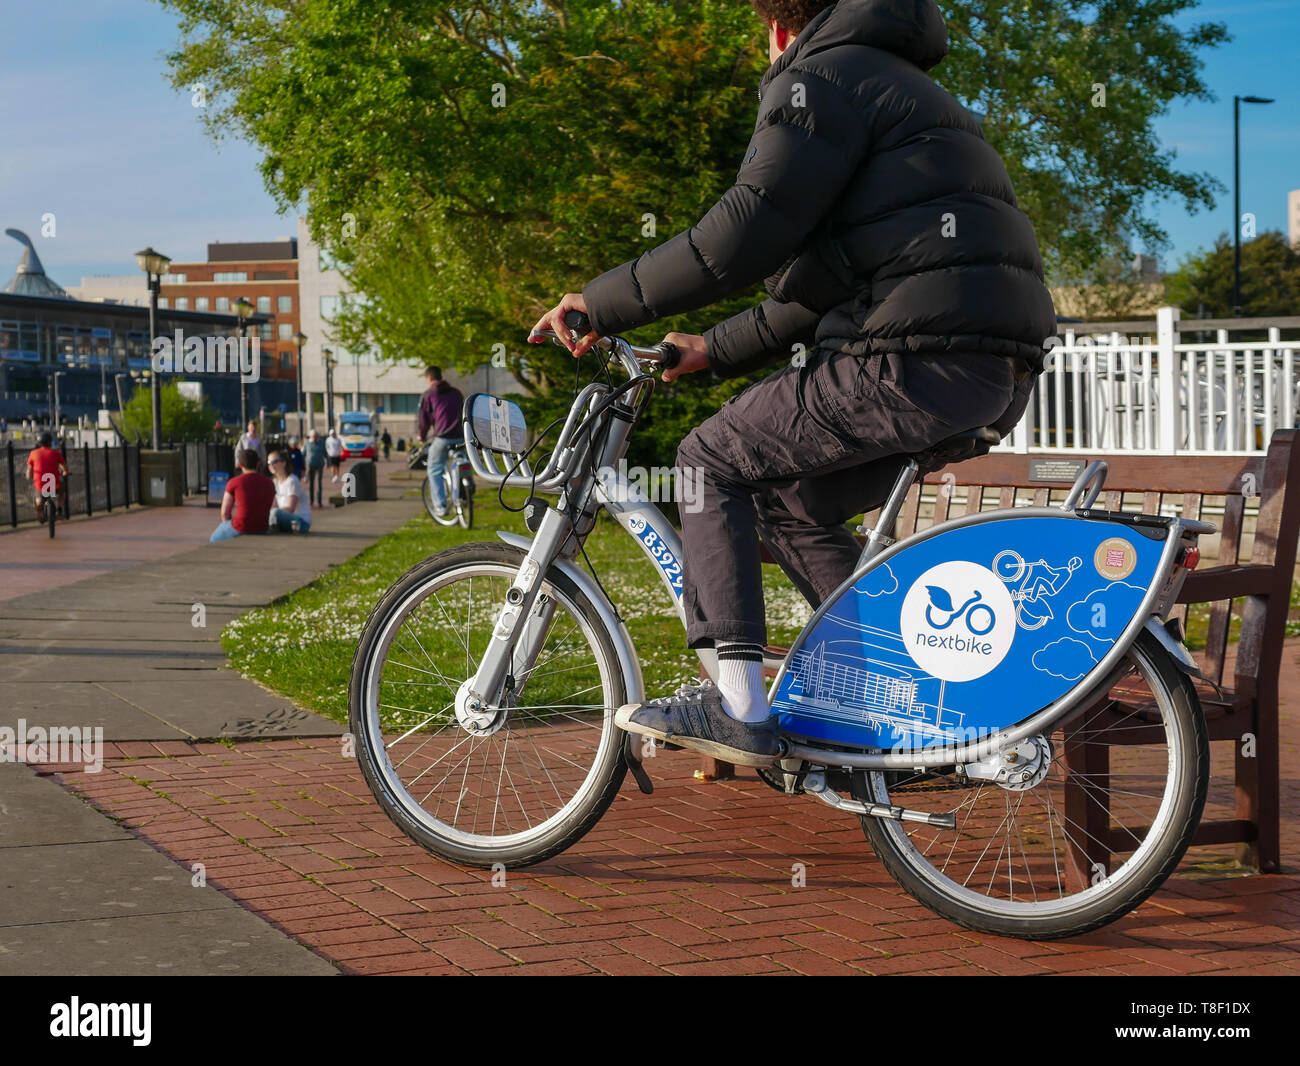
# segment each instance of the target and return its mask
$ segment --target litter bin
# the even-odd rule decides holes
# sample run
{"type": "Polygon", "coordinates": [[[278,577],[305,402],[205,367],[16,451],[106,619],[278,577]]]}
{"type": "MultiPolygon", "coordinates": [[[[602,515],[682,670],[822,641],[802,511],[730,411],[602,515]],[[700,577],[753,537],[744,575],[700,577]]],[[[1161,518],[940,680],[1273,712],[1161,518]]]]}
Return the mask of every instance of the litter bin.
{"type": "Polygon", "coordinates": [[[350,469],[348,473],[355,477],[355,501],[377,501],[377,484],[376,463],[370,459],[356,462],[350,469]]]}
{"type": "Polygon", "coordinates": [[[180,451],[163,451],[141,450],[140,455],[140,488],[141,502],[146,505],[163,506],[179,506],[183,502],[181,465],[182,455],[180,451]]]}
{"type": "Polygon", "coordinates": [[[206,506],[220,506],[222,503],[226,485],[231,475],[223,471],[212,471],[209,473],[206,506]]]}

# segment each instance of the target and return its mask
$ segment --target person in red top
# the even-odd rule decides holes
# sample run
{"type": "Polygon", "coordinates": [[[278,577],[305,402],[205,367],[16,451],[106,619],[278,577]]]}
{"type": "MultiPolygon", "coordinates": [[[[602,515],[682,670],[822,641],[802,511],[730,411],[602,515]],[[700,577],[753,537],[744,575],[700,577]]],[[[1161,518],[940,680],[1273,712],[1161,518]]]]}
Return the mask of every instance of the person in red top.
{"type": "Polygon", "coordinates": [[[52,433],[46,432],[40,436],[38,447],[29,453],[26,464],[33,484],[38,521],[44,521],[45,514],[44,509],[47,500],[54,501],[61,495],[67,473],[66,461],[61,451],[53,447],[52,433]]]}
{"type": "Polygon", "coordinates": [[[242,472],[228,482],[223,497],[221,511],[222,522],[210,537],[210,543],[246,534],[263,534],[267,532],[270,512],[277,496],[273,479],[256,472],[261,459],[257,451],[246,449],[239,454],[242,472]]]}

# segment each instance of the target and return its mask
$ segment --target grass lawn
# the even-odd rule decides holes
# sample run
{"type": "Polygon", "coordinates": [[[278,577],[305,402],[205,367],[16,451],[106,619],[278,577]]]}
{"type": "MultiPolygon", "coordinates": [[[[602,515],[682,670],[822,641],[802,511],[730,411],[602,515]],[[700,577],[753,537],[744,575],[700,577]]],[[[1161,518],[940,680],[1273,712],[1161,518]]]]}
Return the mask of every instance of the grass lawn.
{"type": "MultiPolygon", "coordinates": [[[[523,516],[503,509],[494,490],[481,488],[476,498],[476,527],[469,531],[438,526],[422,514],[318,580],[230,623],[222,633],[223,646],[235,668],[306,707],[340,722],[346,721],[348,684],[354,650],[369,613],[384,591],[404,572],[427,557],[455,544],[495,540],[496,529],[524,532],[523,516]]],[[[604,515],[585,546],[595,573],[625,620],[642,664],[648,696],[668,694],[680,683],[698,678],[698,659],[685,646],[685,633],[673,610],[671,597],[637,544],[604,515]]],[[[810,615],[812,610],[777,567],[763,567],[770,643],[790,645],[810,615]]],[[[422,654],[463,657],[453,628],[434,618],[416,631],[422,654]]],[[[1195,605],[1188,618],[1188,645],[1194,649],[1204,648],[1208,609],[1195,605]]],[[[509,506],[522,507],[525,492],[514,489],[504,495],[509,506]]],[[[1240,619],[1233,618],[1230,639],[1236,641],[1240,619]]],[[[1292,605],[1300,605],[1300,587],[1293,589],[1292,605]]],[[[1297,622],[1287,626],[1292,636],[1297,622]]]]}
{"type": "MultiPolygon", "coordinates": [[[[438,526],[422,514],[312,583],[230,623],[222,632],[222,644],[234,668],[311,710],[340,722],[347,720],[347,691],[354,649],[369,613],[386,589],[410,567],[455,544],[496,540],[496,529],[525,533],[522,515],[501,508],[494,488],[481,488],[475,498],[475,528],[468,531],[438,526]]],[[[698,678],[698,658],[685,647],[685,633],[657,571],[635,541],[604,515],[585,545],[595,573],[626,622],[640,659],[648,696],[668,694],[679,683],[698,678]]],[[[776,567],[763,567],[770,643],[789,645],[812,613],[800,594],[776,567]]],[[[431,651],[440,640],[451,649],[451,636],[422,630],[418,639],[431,651]]],[[[513,489],[503,495],[510,507],[522,507],[526,492],[513,489]]]]}

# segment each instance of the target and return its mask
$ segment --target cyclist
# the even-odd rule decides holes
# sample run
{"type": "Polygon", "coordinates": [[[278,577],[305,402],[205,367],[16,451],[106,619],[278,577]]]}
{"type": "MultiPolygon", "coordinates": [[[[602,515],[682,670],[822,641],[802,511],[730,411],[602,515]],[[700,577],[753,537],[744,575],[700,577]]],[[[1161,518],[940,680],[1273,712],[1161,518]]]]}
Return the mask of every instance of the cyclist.
{"type": "Polygon", "coordinates": [[[421,441],[425,441],[431,431],[432,437],[427,458],[427,471],[435,513],[440,517],[445,516],[448,510],[444,481],[447,459],[450,450],[463,443],[463,431],[461,421],[463,398],[461,392],[443,380],[441,368],[431,365],[426,368],[425,375],[428,387],[422,398],[418,417],[417,432],[421,441]]]}
{"type": "Polygon", "coordinates": [[[946,27],[933,0],[751,0],[768,31],[771,66],[762,78],[757,125],[733,185],[696,225],[562,298],[533,328],[553,330],[576,357],[599,339],[708,304],[763,280],[770,298],[696,336],[670,333],[683,358],[664,380],[707,369],[726,379],[781,360],[788,365],[734,397],[681,442],[677,468],[690,472],[702,506],[682,513],[688,646],[716,648],[719,685],[686,686],[677,695],[619,709],[618,725],[742,764],[767,764],[778,750],[776,722],[769,720],[760,664],[766,639],[758,535],[811,604],[818,604],[850,574],[861,551],[844,522],[882,502],[906,454],[920,452],[963,430],[987,425],[1008,433],[1022,414],[1056,319],[1032,225],[1019,208],[1004,164],[984,139],[976,117],[925,74],[947,54],[946,27]],[[592,332],[572,342],[562,320],[571,308],[587,312],[592,332]]]}
{"type": "Polygon", "coordinates": [[[65,458],[61,450],[53,448],[53,435],[47,431],[40,435],[37,447],[29,453],[26,464],[33,486],[36,512],[39,521],[45,521],[45,505],[57,506],[57,500],[61,497],[68,472],[65,458]]]}

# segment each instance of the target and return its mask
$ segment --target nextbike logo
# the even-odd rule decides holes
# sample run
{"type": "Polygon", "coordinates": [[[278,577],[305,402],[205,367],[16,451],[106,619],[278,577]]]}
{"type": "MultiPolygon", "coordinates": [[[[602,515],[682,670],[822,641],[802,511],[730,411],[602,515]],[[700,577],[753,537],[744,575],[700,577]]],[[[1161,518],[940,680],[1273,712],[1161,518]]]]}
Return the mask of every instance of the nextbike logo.
{"type": "Polygon", "coordinates": [[[904,598],[899,626],[905,648],[916,663],[930,675],[947,682],[965,682],[984,676],[1000,664],[1008,652],[1016,632],[1015,608],[1005,584],[989,569],[967,561],[949,561],[930,568],[915,581],[904,598]]]}

